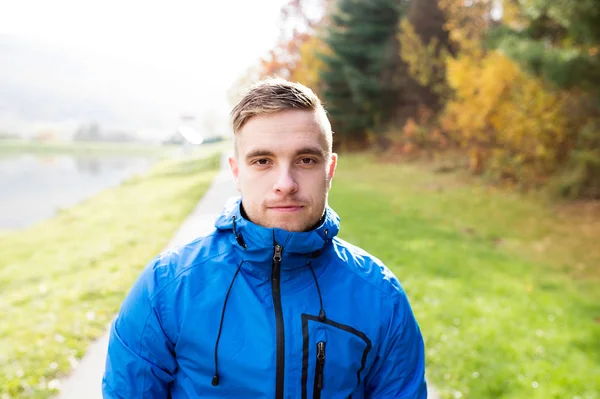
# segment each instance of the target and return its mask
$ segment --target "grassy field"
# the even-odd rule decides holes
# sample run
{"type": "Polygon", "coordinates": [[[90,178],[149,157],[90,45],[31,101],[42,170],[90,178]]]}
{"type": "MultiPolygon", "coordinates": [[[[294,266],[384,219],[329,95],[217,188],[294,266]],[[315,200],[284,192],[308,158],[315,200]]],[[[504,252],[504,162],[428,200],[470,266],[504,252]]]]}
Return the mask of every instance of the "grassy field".
{"type": "Polygon", "coordinates": [[[593,204],[576,206],[552,205],[542,200],[484,186],[455,174],[437,174],[423,165],[381,164],[375,158],[362,156],[341,156],[329,203],[340,213],[342,221],[341,237],[363,247],[383,260],[398,276],[408,294],[426,340],[428,378],[440,391],[443,398],[571,398],[600,398],[600,215],[593,204]]]}
{"type": "MultiPolygon", "coordinates": [[[[487,187],[456,174],[439,174],[422,165],[381,164],[373,157],[343,155],[329,202],[342,215],[342,237],[374,253],[394,270],[409,295],[426,340],[429,379],[445,398],[599,398],[600,386],[600,257],[600,217],[594,204],[571,206],[551,204],[540,199],[487,187]]],[[[206,189],[216,170],[217,158],[161,164],[147,176],[134,178],[27,230],[0,235],[0,387],[0,396],[46,398],[52,394],[59,378],[70,371],[92,340],[103,333],[130,285],[150,256],[159,252],[206,189]]]]}
{"type": "Polygon", "coordinates": [[[183,220],[191,211],[211,183],[219,164],[219,155],[204,155],[204,159],[199,157],[178,161],[162,161],[147,175],[133,178],[118,187],[106,190],[75,207],[62,211],[55,217],[24,230],[0,234],[0,362],[0,398],[24,397],[31,398],[47,398],[55,393],[59,378],[67,374],[82,356],[90,342],[104,333],[126,293],[144,265],[164,248],[183,220]]]}

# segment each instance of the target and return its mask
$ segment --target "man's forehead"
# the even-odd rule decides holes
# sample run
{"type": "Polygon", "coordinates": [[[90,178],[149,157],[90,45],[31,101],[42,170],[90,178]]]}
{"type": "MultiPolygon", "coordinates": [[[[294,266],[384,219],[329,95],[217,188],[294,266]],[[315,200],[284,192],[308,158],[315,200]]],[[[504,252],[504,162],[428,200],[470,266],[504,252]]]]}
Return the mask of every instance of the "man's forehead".
{"type": "Polygon", "coordinates": [[[279,129],[283,128],[304,129],[308,128],[312,129],[317,128],[321,128],[321,124],[316,112],[315,111],[301,110],[290,110],[268,114],[257,115],[250,118],[239,131],[242,132],[257,129],[279,129]]]}
{"type": "Polygon", "coordinates": [[[250,157],[258,155],[285,156],[291,156],[302,153],[326,156],[328,152],[328,147],[327,142],[324,136],[321,132],[310,132],[294,134],[288,131],[288,134],[271,134],[263,131],[262,133],[241,134],[238,138],[237,148],[241,157],[250,157]]]}
{"type": "Polygon", "coordinates": [[[249,119],[235,135],[235,146],[236,154],[243,156],[251,152],[263,151],[295,153],[301,148],[320,148],[324,154],[329,153],[329,142],[327,136],[326,129],[322,124],[315,111],[301,110],[292,110],[268,114],[258,115],[249,119]]]}
{"type": "Polygon", "coordinates": [[[245,154],[253,153],[268,152],[275,154],[292,154],[302,152],[318,152],[324,154],[327,152],[327,143],[322,134],[319,133],[314,135],[290,135],[274,136],[266,134],[264,135],[257,135],[253,138],[248,138],[239,142],[241,151],[245,154]]]}

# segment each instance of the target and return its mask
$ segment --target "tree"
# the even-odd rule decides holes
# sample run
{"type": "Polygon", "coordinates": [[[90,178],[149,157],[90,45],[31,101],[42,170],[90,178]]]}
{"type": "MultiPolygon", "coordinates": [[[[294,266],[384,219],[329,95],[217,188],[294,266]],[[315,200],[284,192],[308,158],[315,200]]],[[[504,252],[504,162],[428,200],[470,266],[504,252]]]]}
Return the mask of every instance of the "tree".
{"type": "Polygon", "coordinates": [[[415,88],[419,103],[435,111],[439,110],[448,94],[449,90],[446,80],[446,58],[450,55],[449,36],[444,27],[446,21],[444,15],[440,9],[437,0],[413,0],[408,8],[406,18],[401,19],[398,37],[400,44],[400,55],[403,61],[408,65],[410,74],[418,83],[420,87],[415,88]]]}
{"type": "Polygon", "coordinates": [[[291,72],[290,79],[301,83],[309,87],[321,97],[323,90],[323,83],[320,78],[320,74],[324,70],[325,66],[323,59],[318,54],[330,54],[330,51],[320,35],[316,34],[307,39],[301,46],[299,50],[299,60],[293,71],[291,72]]]}
{"type": "Polygon", "coordinates": [[[464,0],[439,0],[438,5],[445,18],[445,23],[444,28],[449,33],[449,37],[452,53],[465,55],[476,59],[482,56],[482,42],[489,30],[494,24],[492,13],[493,7],[497,0],[469,0],[468,2],[464,0]]]}
{"type": "Polygon", "coordinates": [[[319,33],[327,22],[327,12],[333,0],[288,0],[281,9],[281,22],[280,39],[272,49],[255,64],[249,67],[233,84],[228,91],[229,102],[234,105],[251,85],[262,78],[276,76],[303,83],[320,94],[322,83],[319,78],[319,71],[324,67],[321,59],[317,57],[317,53],[327,53],[328,49],[319,33]]]}
{"type": "Polygon", "coordinates": [[[96,122],[92,122],[88,124],[81,124],[78,128],[73,137],[73,141],[101,141],[102,137],[100,126],[96,122]]]}
{"type": "Polygon", "coordinates": [[[449,35],[445,28],[446,19],[440,8],[437,0],[412,0],[406,12],[406,17],[423,43],[429,43],[435,39],[441,47],[449,48],[449,35]]]}
{"type": "Polygon", "coordinates": [[[261,77],[277,76],[294,80],[294,74],[297,69],[304,68],[303,51],[307,46],[316,46],[315,39],[317,32],[326,22],[326,11],[330,6],[331,0],[288,0],[281,9],[281,26],[280,39],[274,48],[269,51],[267,55],[261,58],[259,67],[261,77]]]}
{"type": "Polygon", "coordinates": [[[569,97],[564,110],[569,119],[569,130],[571,134],[564,171],[558,178],[561,193],[569,196],[600,198],[600,10],[597,0],[565,0],[561,1],[541,0],[504,0],[504,13],[501,25],[492,30],[488,36],[487,45],[503,52],[514,60],[529,73],[550,83],[554,89],[560,89],[569,97]]]}
{"type": "Polygon", "coordinates": [[[595,0],[565,0],[561,1],[539,0],[504,0],[509,13],[505,23],[491,32],[487,45],[501,50],[517,61],[530,72],[547,80],[562,89],[579,88],[592,93],[600,97],[600,8],[595,0]],[[514,23],[515,18],[519,23],[514,23]]]}
{"type": "Polygon", "coordinates": [[[325,89],[323,93],[338,139],[342,139],[347,144],[353,143],[361,147],[366,144],[369,130],[382,124],[389,117],[394,105],[389,99],[393,97],[390,92],[391,88],[384,86],[383,75],[388,65],[386,55],[390,42],[395,40],[395,34],[401,11],[397,1],[387,0],[339,0],[326,30],[324,39],[331,53],[320,55],[326,67],[321,74],[325,89]]]}

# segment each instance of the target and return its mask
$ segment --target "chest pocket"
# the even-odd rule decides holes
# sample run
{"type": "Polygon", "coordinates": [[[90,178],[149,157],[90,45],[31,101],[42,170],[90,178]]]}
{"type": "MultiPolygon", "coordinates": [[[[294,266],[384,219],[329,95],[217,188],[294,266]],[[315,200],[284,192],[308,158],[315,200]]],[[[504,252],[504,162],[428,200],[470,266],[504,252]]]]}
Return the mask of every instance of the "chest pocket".
{"type": "Polygon", "coordinates": [[[318,316],[302,314],[303,355],[302,360],[302,399],[337,398],[349,398],[352,394],[361,384],[368,354],[371,348],[371,342],[366,334],[352,327],[328,319],[320,320],[318,316]]]}

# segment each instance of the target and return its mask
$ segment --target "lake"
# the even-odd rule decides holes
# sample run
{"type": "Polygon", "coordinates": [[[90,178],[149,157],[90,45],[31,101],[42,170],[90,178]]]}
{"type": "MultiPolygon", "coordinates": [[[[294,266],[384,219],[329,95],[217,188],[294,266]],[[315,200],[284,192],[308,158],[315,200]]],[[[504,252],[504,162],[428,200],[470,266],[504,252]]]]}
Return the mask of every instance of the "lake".
{"type": "Polygon", "coordinates": [[[90,155],[56,154],[48,155],[19,154],[0,158],[0,230],[10,230],[26,227],[36,222],[53,216],[58,209],[70,207],[108,187],[115,186],[135,174],[146,172],[155,161],[155,158],[144,156],[118,155],[90,155]]]}

